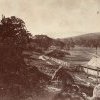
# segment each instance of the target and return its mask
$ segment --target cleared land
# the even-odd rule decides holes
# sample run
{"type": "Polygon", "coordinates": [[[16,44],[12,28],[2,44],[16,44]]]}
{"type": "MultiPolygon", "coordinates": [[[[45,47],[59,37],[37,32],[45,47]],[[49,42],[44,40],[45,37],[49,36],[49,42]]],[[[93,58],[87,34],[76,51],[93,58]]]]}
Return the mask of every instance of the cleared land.
{"type": "MultiPolygon", "coordinates": [[[[75,47],[75,48],[69,51],[71,55],[65,55],[67,56],[63,58],[64,61],[69,62],[73,65],[82,64],[82,65],[87,64],[87,63],[92,57],[96,55],[96,49],[94,48],[78,47],[75,47]]],[[[54,73],[54,71],[58,68],[58,64],[57,66],[54,62],[50,61],[50,63],[53,65],[49,65],[49,63],[45,61],[38,59],[42,54],[35,52],[27,52],[25,53],[29,55],[28,61],[27,59],[24,60],[28,63],[26,64],[30,64],[33,68],[34,66],[38,67],[39,70],[47,74],[48,75],[52,74],[53,73],[54,73]],[[53,72],[52,73],[51,73],[49,72],[53,72]]],[[[91,76],[90,75],[88,79],[87,76],[85,73],[81,73],[80,71],[80,73],[76,73],[72,72],[75,76],[75,78],[77,82],[77,84],[84,84],[88,86],[81,89],[89,95],[92,95],[92,88],[89,92],[88,89],[90,88],[87,88],[90,83],[95,84],[96,84],[96,80],[95,77],[91,76]]],[[[48,91],[47,96],[48,94],[51,99],[53,95],[51,94],[55,94],[58,92],[56,91],[53,93],[51,88],[54,88],[52,86],[52,85],[49,86],[52,87],[48,89],[48,91]]],[[[98,55],[100,55],[100,48],[98,48],[98,55]]]]}
{"type": "MultiPolygon", "coordinates": [[[[67,56],[64,58],[62,58],[67,60],[65,61],[68,61],[72,64],[82,64],[82,65],[87,63],[93,56],[96,56],[96,48],[92,48],[82,47],[76,47],[70,50],[69,51],[71,55],[72,56],[67,56]]],[[[100,56],[100,48],[98,48],[97,51],[97,55],[100,56]]]]}

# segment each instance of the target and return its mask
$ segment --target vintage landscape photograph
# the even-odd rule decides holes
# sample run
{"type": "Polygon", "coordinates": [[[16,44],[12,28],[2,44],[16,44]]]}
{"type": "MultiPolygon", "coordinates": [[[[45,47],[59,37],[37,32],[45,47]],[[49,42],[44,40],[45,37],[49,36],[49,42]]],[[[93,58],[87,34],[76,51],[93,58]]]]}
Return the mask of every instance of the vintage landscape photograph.
{"type": "Polygon", "coordinates": [[[0,0],[0,100],[100,100],[100,0],[15,0],[0,0]]]}

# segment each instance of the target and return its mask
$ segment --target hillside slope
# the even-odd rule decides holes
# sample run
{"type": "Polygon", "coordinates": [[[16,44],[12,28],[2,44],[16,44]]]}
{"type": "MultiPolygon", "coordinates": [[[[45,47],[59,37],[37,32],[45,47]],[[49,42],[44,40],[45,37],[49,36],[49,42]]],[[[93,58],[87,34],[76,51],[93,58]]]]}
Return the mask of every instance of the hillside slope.
{"type": "Polygon", "coordinates": [[[77,36],[74,37],[61,39],[64,43],[66,43],[71,40],[72,41],[76,44],[74,45],[77,45],[87,47],[100,47],[100,33],[88,33],[90,34],[86,34],[77,36]]]}

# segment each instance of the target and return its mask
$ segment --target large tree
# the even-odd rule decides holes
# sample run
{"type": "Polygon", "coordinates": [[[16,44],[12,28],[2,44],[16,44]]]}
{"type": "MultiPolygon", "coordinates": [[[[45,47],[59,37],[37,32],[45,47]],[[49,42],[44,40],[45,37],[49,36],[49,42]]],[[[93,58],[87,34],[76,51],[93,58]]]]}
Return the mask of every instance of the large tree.
{"type": "Polygon", "coordinates": [[[24,43],[28,42],[29,39],[31,35],[27,30],[25,24],[25,22],[19,18],[18,18],[14,16],[9,17],[5,18],[5,16],[3,16],[1,21],[0,22],[0,37],[3,41],[8,40],[9,43],[10,41],[15,44],[17,45],[22,44],[26,44],[24,43]]]}
{"type": "MultiPolygon", "coordinates": [[[[23,52],[24,51],[27,44],[30,39],[31,35],[27,30],[25,26],[25,25],[24,21],[19,18],[17,18],[14,16],[5,18],[4,15],[2,19],[0,22],[0,86],[4,88],[8,91],[7,89],[9,89],[9,90],[14,97],[14,99],[12,100],[15,100],[16,96],[12,94],[16,94],[16,93],[18,89],[18,97],[21,93],[21,95],[27,91],[30,89],[30,90],[34,88],[34,90],[40,90],[36,88],[40,88],[41,90],[41,86],[40,85],[45,76],[45,75],[38,70],[34,65],[34,67],[28,66],[25,64],[23,52]],[[6,86],[1,86],[1,84],[5,85],[6,86]]],[[[17,100],[19,100],[18,98],[17,100]]]]}
{"type": "Polygon", "coordinates": [[[0,72],[2,76],[4,73],[5,78],[2,79],[4,79],[8,78],[9,80],[10,81],[16,79],[14,78],[15,79],[10,79],[11,77],[12,76],[17,75],[21,77],[23,76],[22,73],[24,73],[26,69],[27,66],[26,65],[24,61],[24,58],[23,53],[22,53],[29,40],[31,35],[27,30],[25,24],[25,22],[19,18],[18,18],[14,16],[8,17],[6,18],[3,16],[0,22],[0,63],[1,61],[0,66],[0,72]],[[13,72],[13,75],[12,74],[13,72]]]}

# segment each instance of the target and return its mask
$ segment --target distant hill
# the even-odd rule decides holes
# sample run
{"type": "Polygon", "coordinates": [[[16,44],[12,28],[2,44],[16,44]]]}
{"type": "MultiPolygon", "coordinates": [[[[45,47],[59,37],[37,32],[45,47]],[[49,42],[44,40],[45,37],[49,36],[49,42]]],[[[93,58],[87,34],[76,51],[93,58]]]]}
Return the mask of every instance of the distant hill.
{"type": "Polygon", "coordinates": [[[66,42],[71,41],[76,45],[87,47],[100,47],[100,33],[88,33],[90,34],[86,34],[78,36],[67,38],[61,39],[61,41],[63,41],[64,43],[68,43],[66,42]]]}
{"type": "Polygon", "coordinates": [[[86,34],[73,37],[74,38],[79,39],[80,38],[84,38],[89,39],[89,38],[93,39],[97,39],[100,38],[100,33],[99,32],[97,33],[90,33],[86,34]]]}

